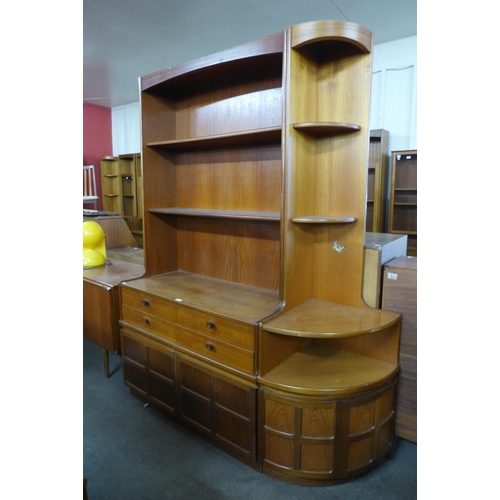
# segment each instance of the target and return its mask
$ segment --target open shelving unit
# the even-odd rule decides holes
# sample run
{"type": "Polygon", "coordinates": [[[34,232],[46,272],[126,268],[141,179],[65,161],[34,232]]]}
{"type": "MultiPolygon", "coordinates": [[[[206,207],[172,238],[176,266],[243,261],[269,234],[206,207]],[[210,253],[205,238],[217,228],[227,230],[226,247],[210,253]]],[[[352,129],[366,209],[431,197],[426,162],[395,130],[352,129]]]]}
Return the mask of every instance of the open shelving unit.
{"type": "Polygon", "coordinates": [[[136,240],[140,243],[142,242],[142,178],[141,157],[140,153],[135,153],[131,154],[124,154],[117,156],[105,156],[100,158],[101,174],[101,187],[103,203],[103,211],[109,212],[113,212],[124,217],[136,240]]]}
{"type": "Polygon", "coordinates": [[[408,239],[407,256],[417,256],[417,150],[392,151],[391,176],[391,185],[389,215],[389,232],[395,234],[408,234],[408,239]]]}
{"type": "Polygon", "coordinates": [[[125,382],[134,395],[153,403],[202,432],[249,466],[287,481],[303,484],[329,484],[350,479],[375,465],[391,451],[394,443],[394,414],[398,373],[399,315],[366,307],[362,299],[371,73],[372,33],[357,24],[334,21],[319,21],[293,26],[280,33],[142,77],[141,90],[145,276],[122,284],[122,339],[125,382]],[[292,431],[284,430],[293,421],[292,431]]]}
{"type": "Polygon", "coordinates": [[[389,142],[389,131],[382,129],[370,130],[369,162],[368,167],[367,202],[366,223],[366,232],[381,233],[385,232],[386,224],[386,201],[388,178],[389,142]]]}

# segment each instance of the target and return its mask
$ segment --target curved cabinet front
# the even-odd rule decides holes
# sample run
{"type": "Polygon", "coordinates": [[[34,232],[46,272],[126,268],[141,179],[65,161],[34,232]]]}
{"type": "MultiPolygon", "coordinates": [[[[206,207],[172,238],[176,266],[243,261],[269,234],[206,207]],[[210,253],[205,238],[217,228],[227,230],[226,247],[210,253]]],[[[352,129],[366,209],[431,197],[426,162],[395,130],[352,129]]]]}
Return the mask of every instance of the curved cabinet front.
{"type": "Polygon", "coordinates": [[[397,375],[382,388],[360,395],[342,399],[323,397],[310,397],[278,391],[261,386],[259,393],[260,418],[259,423],[259,458],[263,465],[263,472],[287,482],[306,485],[325,485],[343,482],[369,470],[390,453],[394,444],[394,433],[397,383],[397,375]]]}

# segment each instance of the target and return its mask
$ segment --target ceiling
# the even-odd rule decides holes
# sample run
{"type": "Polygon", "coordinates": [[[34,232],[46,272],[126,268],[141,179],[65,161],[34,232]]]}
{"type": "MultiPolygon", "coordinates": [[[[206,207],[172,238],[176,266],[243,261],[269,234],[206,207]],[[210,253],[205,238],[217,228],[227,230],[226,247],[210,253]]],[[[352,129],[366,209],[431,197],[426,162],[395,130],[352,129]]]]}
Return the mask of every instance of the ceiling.
{"type": "Polygon", "coordinates": [[[113,107],[139,101],[138,77],[246,42],[284,30],[288,26],[314,20],[330,19],[351,21],[365,26],[374,33],[374,43],[378,44],[417,35],[417,0],[83,0],[83,98],[85,102],[107,107],[113,107]]]}

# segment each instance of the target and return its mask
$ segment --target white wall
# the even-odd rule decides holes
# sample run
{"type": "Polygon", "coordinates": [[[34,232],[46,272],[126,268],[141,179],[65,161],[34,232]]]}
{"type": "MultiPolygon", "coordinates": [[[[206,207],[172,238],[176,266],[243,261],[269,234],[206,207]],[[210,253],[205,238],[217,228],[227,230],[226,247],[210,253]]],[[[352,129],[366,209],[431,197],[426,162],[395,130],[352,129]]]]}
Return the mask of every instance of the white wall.
{"type": "Polygon", "coordinates": [[[412,149],[417,149],[417,35],[399,40],[374,46],[373,65],[372,96],[370,122],[370,129],[384,129],[389,131],[389,151],[412,149]]]}
{"type": "MultiPolygon", "coordinates": [[[[389,150],[417,149],[417,121],[416,110],[417,92],[416,88],[417,76],[417,37],[413,36],[396,41],[375,45],[373,57],[373,78],[370,129],[385,129],[389,131],[389,150]]],[[[129,104],[112,108],[112,121],[113,155],[133,153],[140,152],[140,109],[139,102],[129,104]]]]}
{"type": "Polygon", "coordinates": [[[112,135],[113,155],[117,156],[121,154],[139,153],[141,148],[140,139],[140,107],[139,102],[128,104],[112,108],[112,135]]]}

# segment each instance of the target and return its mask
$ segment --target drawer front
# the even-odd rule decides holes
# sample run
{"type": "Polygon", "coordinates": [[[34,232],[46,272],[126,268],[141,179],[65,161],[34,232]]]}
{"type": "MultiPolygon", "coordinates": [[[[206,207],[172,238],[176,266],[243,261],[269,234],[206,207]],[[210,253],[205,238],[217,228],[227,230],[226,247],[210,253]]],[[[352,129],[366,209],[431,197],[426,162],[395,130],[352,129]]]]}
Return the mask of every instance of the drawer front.
{"type": "Polygon", "coordinates": [[[175,324],[144,311],[135,309],[126,305],[122,305],[122,315],[124,321],[143,330],[153,333],[174,342],[176,341],[176,328],[175,324]]]}
{"type": "Polygon", "coordinates": [[[176,322],[176,314],[177,306],[167,301],[149,295],[142,292],[124,287],[121,288],[122,304],[126,305],[135,309],[142,311],[147,314],[157,316],[171,322],[176,322]]]}
{"type": "Polygon", "coordinates": [[[193,331],[178,327],[177,342],[178,345],[207,358],[248,374],[254,375],[254,352],[246,350],[219,340],[193,331]]]}
{"type": "Polygon", "coordinates": [[[179,325],[186,328],[207,336],[253,351],[255,350],[255,330],[253,326],[238,323],[215,316],[184,308],[179,307],[177,313],[177,320],[179,325]]]}

